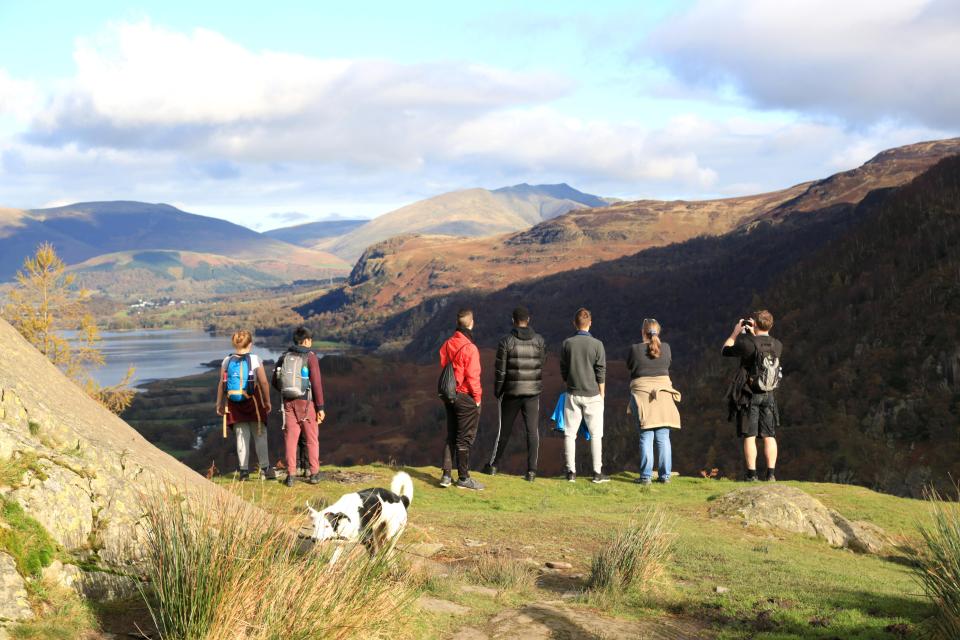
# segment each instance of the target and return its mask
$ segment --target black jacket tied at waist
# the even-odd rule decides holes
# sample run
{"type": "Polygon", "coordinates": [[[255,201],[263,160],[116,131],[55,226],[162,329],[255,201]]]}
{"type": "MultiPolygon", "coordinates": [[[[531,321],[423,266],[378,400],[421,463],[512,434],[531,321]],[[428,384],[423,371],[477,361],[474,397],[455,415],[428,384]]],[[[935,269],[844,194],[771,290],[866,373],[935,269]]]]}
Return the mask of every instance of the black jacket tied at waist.
{"type": "Polygon", "coordinates": [[[539,395],[542,391],[542,371],[546,358],[546,345],[543,338],[529,327],[514,327],[511,333],[502,338],[498,345],[495,370],[495,396],[500,397],[504,395],[519,396],[539,395]]]}

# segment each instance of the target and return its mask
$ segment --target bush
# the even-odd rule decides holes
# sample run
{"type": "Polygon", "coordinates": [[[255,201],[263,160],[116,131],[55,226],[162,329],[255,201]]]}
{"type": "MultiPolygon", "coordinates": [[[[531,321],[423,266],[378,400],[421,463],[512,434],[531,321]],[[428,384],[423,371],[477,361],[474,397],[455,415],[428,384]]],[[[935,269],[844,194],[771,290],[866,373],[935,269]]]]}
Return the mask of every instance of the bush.
{"type": "Polygon", "coordinates": [[[924,544],[922,549],[914,553],[914,570],[921,586],[934,605],[936,613],[930,623],[930,637],[944,640],[960,638],[960,507],[957,503],[945,501],[934,491],[929,497],[932,507],[932,525],[919,527],[924,544]]]}
{"type": "Polygon", "coordinates": [[[38,577],[43,569],[51,563],[56,552],[56,544],[41,524],[25,513],[19,504],[11,500],[0,498],[0,517],[9,527],[0,529],[0,548],[8,553],[14,558],[19,573],[24,576],[38,577]]]}
{"type": "Polygon", "coordinates": [[[295,528],[247,504],[230,497],[190,499],[169,496],[146,501],[145,523],[147,527],[146,571],[150,587],[143,592],[154,622],[164,640],[216,640],[241,637],[250,640],[368,637],[384,635],[397,620],[396,612],[412,599],[414,590],[397,579],[384,558],[369,559],[364,552],[345,554],[332,568],[328,564],[328,556],[318,551],[300,549],[302,542],[295,534],[295,528]]]}
{"type": "Polygon", "coordinates": [[[589,582],[589,589],[596,592],[615,592],[620,593],[645,584],[661,575],[674,536],[669,532],[665,517],[660,511],[653,509],[648,512],[644,518],[633,521],[619,530],[608,544],[595,554],[592,561],[589,582]]]}

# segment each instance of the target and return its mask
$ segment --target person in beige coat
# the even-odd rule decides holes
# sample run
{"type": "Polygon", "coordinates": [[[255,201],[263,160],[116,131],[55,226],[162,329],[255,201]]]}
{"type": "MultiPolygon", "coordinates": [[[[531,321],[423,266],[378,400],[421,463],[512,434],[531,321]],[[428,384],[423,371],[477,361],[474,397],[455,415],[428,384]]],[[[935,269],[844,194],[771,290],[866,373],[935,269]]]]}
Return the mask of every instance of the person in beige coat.
{"type": "Polygon", "coordinates": [[[631,377],[631,398],[628,413],[635,416],[640,433],[640,476],[636,482],[647,485],[652,481],[655,448],[658,462],[658,482],[668,483],[671,477],[672,459],[670,431],[681,427],[680,415],[676,405],[681,399],[681,393],[673,388],[669,373],[672,357],[670,345],[660,339],[661,325],[654,319],[644,319],[642,330],[643,341],[631,346],[627,359],[627,364],[631,377]]]}

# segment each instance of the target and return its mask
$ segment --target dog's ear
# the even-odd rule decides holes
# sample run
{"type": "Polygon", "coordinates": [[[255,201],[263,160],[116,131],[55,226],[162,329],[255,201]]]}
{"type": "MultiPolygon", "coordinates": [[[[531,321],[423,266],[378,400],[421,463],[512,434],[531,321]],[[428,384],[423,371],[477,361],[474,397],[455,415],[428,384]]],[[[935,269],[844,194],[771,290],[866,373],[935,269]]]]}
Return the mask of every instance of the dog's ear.
{"type": "Polygon", "coordinates": [[[324,514],[330,523],[331,527],[335,532],[339,533],[339,525],[342,520],[348,519],[346,515],[342,513],[333,513],[329,512],[324,514]]]}

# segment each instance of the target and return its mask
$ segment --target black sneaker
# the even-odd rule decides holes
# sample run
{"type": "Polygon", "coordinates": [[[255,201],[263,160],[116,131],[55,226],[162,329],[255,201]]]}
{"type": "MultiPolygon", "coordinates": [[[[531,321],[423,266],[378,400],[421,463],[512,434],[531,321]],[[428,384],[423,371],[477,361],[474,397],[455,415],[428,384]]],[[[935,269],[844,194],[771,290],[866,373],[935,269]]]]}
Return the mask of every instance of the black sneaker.
{"type": "Polygon", "coordinates": [[[597,484],[603,483],[610,482],[610,478],[607,475],[600,473],[599,474],[595,473],[592,478],[591,482],[597,484]]]}
{"type": "Polygon", "coordinates": [[[250,475],[250,474],[249,470],[242,469],[240,470],[239,471],[238,480],[241,481],[245,481],[249,479],[250,475]]]}
{"type": "Polygon", "coordinates": [[[525,475],[525,480],[529,482],[531,482],[535,481],[536,476],[536,472],[532,471],[528,471],[525,475]]]}
{"type": "Polygon", "coordinates": [[[566,481],[571,483],[576,481],[576,476],[575,472],[571,471],[567,471],[566,476],[566,481]]]}
{"type": "Polygon", "coordinates": [[[457,488],[466,489],[477,491],[481,491],[485,489],[484,485],[478,482],[471,477],[459,479],[456,485],[457,488]]]}
{"type": "Polygon", "coordinates": [[[767,482],[777,482],[776,477],[774,473],[768,473],[766,479],[767,482]]]}
{"type": "Polygon", "coordinates": [[[491,464],[486,464],[481,472],[487,475],[494,476],[497,474],[497,467],[491,464]]]}
{"type": "Polygon", "coordinates": [[[288,474],[284,482],[284,484],[288,487],[293,487],[295,483],[295,476],[291,475],[288,474]]]}
{"type": "Polygon", "coordinates": [[[647,486],[651,485],[652,481],[651,478],[645,477],[639,477],[633,481],[636,483],[642,485],[647,486]]]}
{"type": "Polygon", "coordinates": [[[451,475],[447,473],[443,473],[440,479],[440,487],[446,488],[452,485],[453,481],[451,475]]]}
{"type": "Polygon", "coordinates": [[[749,473],[745,476],[744,481],[747,482],[758,482],[759,480],[758,475],[757,477],[756,473],[751,474],[749,473]]]}
{"type": "Polygon", "coordinates": [[[308,484],[314,485],[318,484],[323,478],[323,474],[319,471],[316,473],[311,475],[308,480],[308,484]]]}
{"type": "Polygon", "coordinates": [[[278,478],[276,472],[272,467],[265,467],[261,469],[262,476],[263,474],[264,479],[271,480],[278,478]]]}

